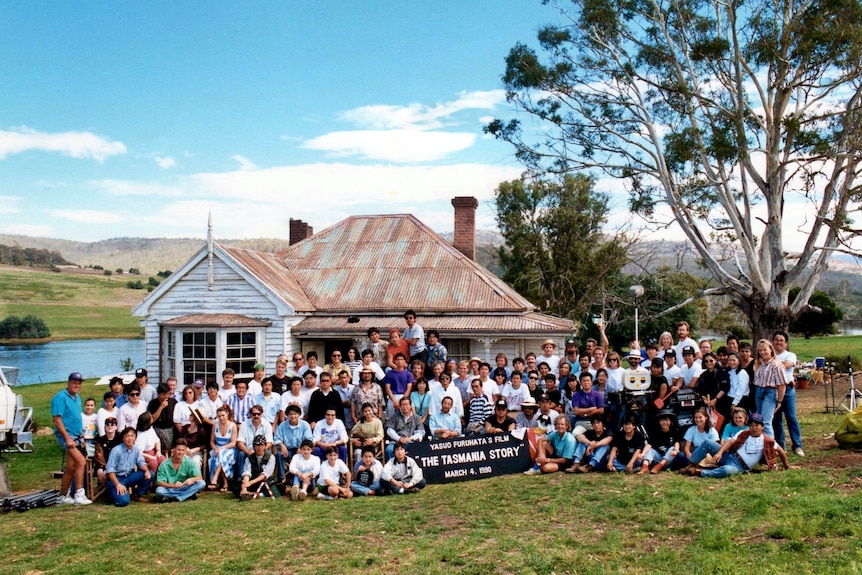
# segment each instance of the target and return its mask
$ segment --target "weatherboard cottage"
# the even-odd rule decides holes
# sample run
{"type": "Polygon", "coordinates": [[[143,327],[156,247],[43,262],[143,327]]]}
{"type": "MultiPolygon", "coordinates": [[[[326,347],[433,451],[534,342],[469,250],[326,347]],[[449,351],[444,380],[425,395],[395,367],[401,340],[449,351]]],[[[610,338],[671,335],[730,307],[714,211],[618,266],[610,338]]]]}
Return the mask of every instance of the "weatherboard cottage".
{"type": "Polygon", "coordinates": [[[133,310],[145,329],[147,370],[160,382],[175,374],[182,383],[219,380],[221,371],[230,366],[241,379],[253,377],[253,365],[261,360],[271,372],[278,354],[311,351],[328,358],[333,349],[365,348],[367,328],[377,327],[383,335],[393,328],[404,329],[403,310],[415,309],[425,330],[438,329],[451,357],[461,360],[476,356],[491,358],[502,351],[511,358],[539,348],[545,338],[562,339],[573,331],[572,322],[537,312],[536,307],[475,261],[475,197],[456,197],[454,247],[411,214],[352,216],[315,235],[305,222],[290,219],[291,246],[277,254],[220,245],[212,239],[212,224],[207,243],[133,310]]]}

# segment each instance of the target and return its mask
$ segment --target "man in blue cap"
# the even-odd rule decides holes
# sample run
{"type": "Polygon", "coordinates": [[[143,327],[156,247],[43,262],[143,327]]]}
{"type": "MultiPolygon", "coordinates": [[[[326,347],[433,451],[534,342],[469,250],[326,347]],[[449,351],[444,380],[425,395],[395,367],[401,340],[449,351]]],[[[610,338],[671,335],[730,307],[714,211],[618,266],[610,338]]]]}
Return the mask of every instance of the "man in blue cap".
{"type": "Polygon", "coordinates": [[[57,393],[52,399],[51,406],[55,436],[58,442],[66,451],[66,460],[64,473],[61,482],[61,494],[58,500],[57,505],[69,504],[86,505],[93,502],[86,497],[84,486],[84,474],[86,459],[82,451],[77,447],[83,430],[82,413],[82,402],[79,393],[81,389],[83,378],[79,372],[73,372],[68,376],[67,387],[57,393]],[[74,497],[68,496],[73,477],[76,489],[74,497]]]}

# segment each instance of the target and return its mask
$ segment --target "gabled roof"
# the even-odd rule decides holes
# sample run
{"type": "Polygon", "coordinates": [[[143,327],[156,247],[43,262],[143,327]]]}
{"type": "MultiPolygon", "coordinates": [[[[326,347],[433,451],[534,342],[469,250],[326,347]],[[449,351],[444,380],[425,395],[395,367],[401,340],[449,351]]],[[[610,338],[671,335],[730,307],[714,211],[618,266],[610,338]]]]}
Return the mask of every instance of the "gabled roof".
{"type": "Polygon", "coordinates": [[[477,312],[527,312],[536,309],[532,304],[487,270],[468,258],[411,214],[371,216],[353,216],[277,254],[318,312],[355,313],[370,310],[391,311],[412,308],[421,314],[464,311],[477,312]]]}

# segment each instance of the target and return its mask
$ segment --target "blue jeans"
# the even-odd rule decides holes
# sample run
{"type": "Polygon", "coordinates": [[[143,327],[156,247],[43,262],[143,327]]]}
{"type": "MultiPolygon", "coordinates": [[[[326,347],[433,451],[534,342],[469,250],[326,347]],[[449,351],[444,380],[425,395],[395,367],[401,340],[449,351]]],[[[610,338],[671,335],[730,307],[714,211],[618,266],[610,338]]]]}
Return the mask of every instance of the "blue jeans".
{"type": "Polygon", "coordinates": [[[721,445],[717,442],[708,440],[701,443],[692,453],[689,459],[690,463],[697,465],[706,458],[707,455],[714,455],[719,452],[721,445]]]}
{"type": "Polygon", "coordinates": [[[206,483],[202,479],[191,485],[185,485],[179,488],[175,487],[170,488],[162,487],[161,486],[156,488],[156,494],[166,497],[171,497],[176,499],[179,501],[183,501],[195,495],[205,487],[206,483]]]}
{"type": "MultiPolygon", "coordinates": [[[[613,462],[613,467],[615,471],[625,471],[628,463],[622,462],[617,456],[613,462]]],[[[634,461],[632,466],[634,470],[639,470],[639,468],[642,464],[644,460],[643,458],[639,458],[634,461]]]]}
{"type": "Polygon", "coordinates": [[[649,463],[657,463],[661,461],[665,461],[665,467],[671,468],[674,462],[677,458],[677,455],[670,455],[671,449],[670,447],[665,453],[660,452],[657,448],[653,448],[645,458],[651,462],[649,463]]]}
{"type": "Polygon", "coordinates": [[[362,496],[368,496],[371,490],[377,493],[380,491],[381,486],[379,481],[374,482],[369,486],[365,486],[353,480],[350,485],[350,489],[354,494],[362,496]]]}
{"type": "Polygon", "coordinates": [[[132,490],[139,496],[145,496],[153,479],[152,474],[150,479],[146,479],[143,471],[136,471],[124,477],[117,477],[119,481],[127,490],[124,495],[119,495],[113,481],[107,480],[107,488],[109,495],[116,506],[123,507],[129,505],[132,490]]]}
{"type": "MultiPolygon", "coordinates": [[[[313,448],[312,455],[318,456],[323,464],[326,460],[325,449],[319,446],[313,448]]],[[[343,462],[347,463],[347,447],[343,445],[337,446],[339,457],[343,462]]]]}
{"type": "Polygon", "coordinates": [[[719,478],[729,477],[728,476],[747,472],[747,469],[736,454],[727,452],[722,457],[718,467],[713,469],[704,469],[700,472],[702,477],[719,478]]]}
{"type": "Polygon", "coordinates": [[[762,415],[764,422],[764,434],[770,437],[774,438],[773,419],[777,402],[777,388],[758,387],[756,394],[756,412],[762,415]]]}
{"type": "Polygon", "coordinates": [[[787,418],[787,426],[793,449],[802,448],[802,440],[800,427],[796,412],[796,391],[795,387],[787,386],[781,407],[775,414],[772,423],[774,430],[774,437],[781,447],[785,449],[785,436],[782,415],[787,418]]]}
{"type": "MultiPolygon", "coordinates": [[[[601,463],[606,457],[609,451],[609,446],[605,445],[603,446],[597,447],[589,458],[585,463],[589,463],[593,468],[601,468],[601,463]]],[[[577,442],[573,457],[573,461],[576,463],[580,463],[587,449],[587,445],[581,442],[577,442]]]]}

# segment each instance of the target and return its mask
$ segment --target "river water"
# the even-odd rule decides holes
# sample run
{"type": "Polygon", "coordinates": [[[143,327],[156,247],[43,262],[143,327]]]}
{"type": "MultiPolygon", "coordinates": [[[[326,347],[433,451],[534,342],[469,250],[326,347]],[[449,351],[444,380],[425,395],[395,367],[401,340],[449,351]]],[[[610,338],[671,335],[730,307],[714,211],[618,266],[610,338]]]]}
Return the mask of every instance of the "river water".
{"type": "Polygon", "coordinates": [[[98,378],[104,375],[123,371],[120,361],[130,357],[135,367],[143,367],[145,358],[145,347],[143,339],[94,339],[90,340],[72,340],[58,341],[42,344],[10,345],[0,345],[0,364],[20,368],[18,385],[65,381],[70,373],[74,371],[81,372],[85,378],[98,378]]]}

